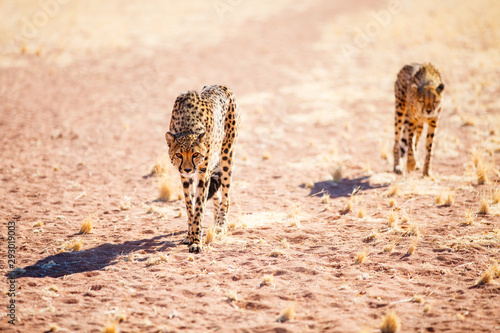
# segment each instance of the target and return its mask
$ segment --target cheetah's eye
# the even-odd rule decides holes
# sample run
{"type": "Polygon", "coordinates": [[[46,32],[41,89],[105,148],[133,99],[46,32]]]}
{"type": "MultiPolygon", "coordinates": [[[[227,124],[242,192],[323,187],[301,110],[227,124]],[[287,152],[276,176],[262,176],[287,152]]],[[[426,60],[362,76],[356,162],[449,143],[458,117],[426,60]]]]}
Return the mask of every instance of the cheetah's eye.
{"type": "Polygon", "coordinates": [[[195,154],[194,152],[193,156],[192,154],[193,158],[197,158],[200,154],[196,152],[195,154]]]}
{"type": "Polygon", "coordinates": [[[176,153],[175,156],[181,159],[182,159],[182,154],[178,153],[176,153]]]}

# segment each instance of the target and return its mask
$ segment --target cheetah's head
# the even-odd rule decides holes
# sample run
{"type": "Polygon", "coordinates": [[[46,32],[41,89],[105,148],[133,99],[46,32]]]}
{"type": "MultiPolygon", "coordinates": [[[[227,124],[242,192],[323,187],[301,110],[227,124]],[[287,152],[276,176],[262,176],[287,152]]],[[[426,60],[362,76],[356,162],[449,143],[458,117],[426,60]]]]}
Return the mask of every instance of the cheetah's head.
{"type": "Polygon", "coordinates": [[[441,110],[441,94],[444,89],[444,85],[445,84],[441,83],[436,87],[430,84],[418,87],[416,84],[412,84],[411,87],[413,89],[415,98],[416,98],[417,110],[419,110],[424,117],[429,118],[437,117],[441,110]]]}
{"type": "Polygon", "coordinates": [[[205,159],[207,152],[207,148],[205,144],[205,132],[198,134],[175,134],[168,132],[165,135],[166,140],[169,147],[169,154],[173,165],[178,168],[179,171],[183,177],[192,177],[198,169],[200,165],[205,159]]]}

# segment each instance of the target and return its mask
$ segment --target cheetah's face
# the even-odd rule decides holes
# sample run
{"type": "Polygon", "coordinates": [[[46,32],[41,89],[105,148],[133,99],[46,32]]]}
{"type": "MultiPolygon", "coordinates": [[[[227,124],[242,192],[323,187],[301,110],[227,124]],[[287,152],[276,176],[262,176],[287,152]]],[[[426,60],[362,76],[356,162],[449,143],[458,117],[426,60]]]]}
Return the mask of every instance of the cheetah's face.
{"type": "Polygon", "coordinates": [[[414,89],[415,96],[416,98],[417,110],[419,110],[424,117],[429,118],[437,117],[441,109],[441,94],[444,89],[444,84],[441,83],[439,86],[435,87],[431,85],[427,85],[422,87],[417,87],[414,83],[411,88],[414,89]]]}
{"type": "Polygon", "coordinates": [[[167,132],[165,136],[169,147],[169,154],[173,165],[178,168],[179,171],[183,177],[192,177],[198,169],[198,168],[203,162],[207,153],[207,149],[204,141],[205,133],[200,134],[178,135],[167,132]]]}

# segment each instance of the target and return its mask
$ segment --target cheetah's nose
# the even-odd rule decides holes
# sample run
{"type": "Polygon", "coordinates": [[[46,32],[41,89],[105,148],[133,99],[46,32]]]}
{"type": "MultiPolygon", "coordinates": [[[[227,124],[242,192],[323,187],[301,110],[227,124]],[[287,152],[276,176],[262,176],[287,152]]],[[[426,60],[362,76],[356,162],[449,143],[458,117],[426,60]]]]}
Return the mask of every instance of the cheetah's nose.
{"type": "Polygon", "coordinates": [[[428,110],[427,111],[428,114],[432,113],[433,110],[430,109],[428,110]]]}
{"type": "Polygon", "coordinates": [[[193,170],[191,169],[184,169],[184,171],[187,173],[189,173],[193,170]]]}

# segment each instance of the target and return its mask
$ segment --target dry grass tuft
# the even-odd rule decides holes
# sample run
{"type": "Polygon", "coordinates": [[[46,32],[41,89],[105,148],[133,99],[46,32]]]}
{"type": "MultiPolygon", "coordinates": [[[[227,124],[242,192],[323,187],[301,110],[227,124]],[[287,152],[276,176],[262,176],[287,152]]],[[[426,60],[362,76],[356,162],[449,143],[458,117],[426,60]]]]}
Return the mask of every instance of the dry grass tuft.
{"type": "Polygon", "coordinates": [[[395,229],[398,227],[398,223],[399,217],[397,212],[393,210],[389,213],[388,218],[388,224],[389,228],[394,229],[395,229]]]}
{"type": "Polygon", "coordinates": [[[94,223],[96,222],[96,218],[94,214],[90,214],[83,220],[79,233],[82,234],[88,234],[94,227],[94,223]]]}
{"type": "Polygon", "coordinates": [[[275,249],[273,250],[265,256],[274,257],[279,257],[286,256],[286,254],[283,250],[279,249],[275,249]]]}
{"type": "Polygon", "coordinates": [[[408,237],[413,236],[417,237],[420,236],[420,228],[418,224],[416,223],[412,223],[408,228],[401,230],[401,235],[404,237],[408,237]]]}
{"type": "Polygon", "coordinates": [[[294,204],[290,206],[286,217],[290,220],[290,226],[300,228],[301,226],[301,222],[304,218],[304,213],[303,215],[302,210],[299,204],[294,204]]]}
{"type": "Polygon", "coordinates": [[[288,249],[289,247],[290,249],[290,246],[288,242],[284,237],[281,241],[281,243],[283,247],[288,249]]]}
{"type": "Polygon", "coordinates": [[[267,274],[266,276],[265,274],[260,283],[260,286],[264,286],[265,285],[270,286],[274,286],[274,278],[273,274],[267,274]]]}
{"type": "Polygon", "coordinates": [[[439,206],[443,205],[444,203],[443,192],[441,192],[437,195],[436,195],[435,199],[435,203],[439,206]]]}
{"type": "Polygon", "coordinates": [[[229,302],[237,301],[238,299],[237,292],[235,290],[231,289],[232,290],[227,291],[226,296],[226,300],[229,302]]]}
{"type": "Polygon", "coordinates": [[[74,238],[76,239],[69,240],[63,243],[60,248],[60,252],[67,252],[80,251],[83,245],[83,239],[82,239],[74,238]]]}
{"type": "Polygon", "coordinates": [[[291,218],[290,225],[292,227],[301,228],[301,220],[298,218],[293,218],[292,220],[291,218]]]}
{"type": "Polygon", "coordinates": [[[385,196],[390,197],[396,197],[398,196],[400,191],[400,187],[398,183],[395,183],[391,185],[385,193],[385,196]]]}
{"type": "Polygon", "coordinates": [[[129,210],[132,206],[131,202],[129,197],[124,197],[124,199],[120,201],[120,209],[123,210],[129,210]]]}
{"type": "Polygon", "coordinates": [[[331,176],[334,183],[338,183],[342,181],[343,177],[343,167],[341,164],[337,164],[339,165],[334,166],[330,171],[331,176]]]}
{"type": "Polygon", "coordinates": [[[477,165],[476,166],[476,170],[478,185],[482,185],[487,184],[489,180],[488,177],[489,166],[484,162],[483,161],[479,161],[481,162],[477,165]]]}
{"type": "Polygon", "coordinates": [[[465,210],[465,224],[468,225],[472,225],[474,222],[476,214],[473,212],[473,208],[472,207],[465,210]]]}
{"type": "Polygon", "coordinates": [[[204,244],[208,245],[213,242],[215,234],[214,228],[212,227],[213,228],[208,228],[206,234],[204,241],[204,244]]]}
{"type": "Polygon", "coordinates": [[[276,321],[282,323],[290,320],[294,318],[296,313],[295,309],[295,305],[291,304],[285,307],[285,308],[277,318],[276,321]]]}
{"type": "Polygon", "coordinates": [[[159,256],[157,257],[150,257],[146,260],[145,264],[147,267],[160,264],[162,262],[168,262],[168,257],[163,254],[159,254],[159,256]]]}
{"type": "Polygon", "coordinates": [[[421,295],[414,295],[411,300],[411,302],[416,303],[421,303],[419,304],[423,303],[424,299],[425,298],[421,295]]]}
{"type": "Polygon", "coordinates": [[[462,113],[460,116],[462,122],[462,126],[475,126],[476,124],[476,117],[474,116],[475,115],[462,113]]]}
{"type": "Polygon", "coordinates": [[[389,205],[389,207],[394,208],[398,207],[397,206],[397,203],[395,199],[394,198],[390,198],[388,203],[389,205]]]}
{"type": "Polygon", "coordinates": [[[425,305],[423,311],[425,313],[430,313],[433,307],[433,304],[431,303],[429,303],[425,305]]]}
{"type": "Polygon", "coordinates": [[[388,143],[384,141],[380,146],[380,155],[381,159],[386,160],[384,161],[389,161],[390,153],[389,154],[389,149],[387,144],[388,143]]]}
{"type": "Polygon", "coordinates": [[[500,203],[500,187],[497,187],[493,193],[492,197],[493,199],[493,204],[497,204],[500,203]]]}
{"type": "Polygon", "coordinates": [[[390,311],[382,320],[382,322],[379,328],[380,328],[381,333],[393,333],[397,332],[400,328],[401,325],[399,317],[397,315],[394,311],[390,311]]]}
{"type": "Polygon", "coordinates": [[[346,214],[353,210],[352,209],[354,205],[354,201],[353,197],[350,197],[350,198],[347,202],[345,207],[344,208],[341,212],[341,214],[346,214]]]}
{"type": "Polygon", "coordinates": [[[372,231],[369,235],[364,238],[364,242],[370,242],[374,240],[380,236],[379,232],[377,231],[372,231]]]}
{"type": "Polygon", "coordinates": [[[116,321],[119,323],[125,322],[127,319],[127,318],[126,314],[122,313],[118,314],[116,317],[116,321]]]}
{"type": "MultiPolygon", "coordinates": [[[[152,214],[154,213],[158,215],[162,218],[166,218],[167,216],[165,212],[160,208],[154,205],[150,205],[147,210],[146,213],[148,214],[152,214]]],[[[182,212],[182,211],[183,210],[179,211],[182,212]]]]}
{"type": "Polygon", "coordinates": [[[158,157],[148,176],[160,176],[169,173],[169,171],[171,167],[171,162],[169,157],[167,153],[163,153],[158,156],[158,157]]]}
{"type": "Polygon", "coordinates": [[[487,215],[490,214],[490,206],[487,199],[483,196],[481,199],[480,203],[480,207],[478,213],[479,214],[487,215]]]}
{"type": "Polygon", "coordinates": [[[46,331],[51,332],[58,332],[60,329],[57,324],[53,323],[51,325],[50,323],[48,330],[46,331]]]}
{"type": "Polygon", "coordinates": [[[307,190],[308,189],[314,188],[315,183],[313,182],[315,181],[309,181],[305,183],[304,186],[307,190]]]}
{"type": "Polygon", "coordinates": [[[57,286],[53,285],[52,284],[49,288],[49,292],[50,291],[58,292],[58,290],[57,286]]]}
{"type": "Polygon", "coordinates": [[[487,184],[489,180],[488,178],[488,174],[490,170],[491,166],[484,160],[484,153],[478,150],[474,150],[472,154],[472,164],[474,165],[476,172],[476,174],[478,185],[482,185],[487,184]]]}
{"type": "Polygon", "coordinates": [[[365,207],[360,207],[357,212],[357,217],[361,219],[365,217],[366,215],[366,211],[365,207]]]}
{"type": "Polygon", "coordinates": [[[453,206],[453,205],[455,201],[455,193],[451,191],[448,191],[445,196],[445,200],[444,205],[445,207],[449,207],[453,206]]]}
{"type": "Polygon", "coordinates": [[[480,278],[476,283],[476,286],[481,285],[492,283],[494,279],[496,279],[500,277],[500,266],[498,263],[494,263],[489,266],[483,273],[480,278]]]}
{"type": "Polygon", "coordinates": [[[287,218],[294,219],[292,218],[297,218],[301,216],[302,212],[301,208],[299,204],[294,204],[290,206],[287,214],[287,218]]]}
{"type": "Polygon", "coordinates": [[[241,228],[245,228],[247,227],[247,223],[246,222],[242,217],[242,215],[238,214],[238,216],[234,218],[229,220],[228,226],[228,230],[233,230],[241,228]]]}
{"type": "Polygon", "coordinates": [[[360,252],[356,254],[355,261],[354,263],[356,264],[360,264],[364,262],[368,256],[368,249],[365,248],[365,249],[360,252]]]}
{"type": "Polygon", "coordinates": [[[101,332],[104,333],[117,333],[118,331],[118,324],[115,322],[109,322],[111,323],[107,323],[101,332]]]}
{"type": "Polygon", "coordinates": [[[329,204],[330,202],[331,197],[330,196],[328,193],[324,193],[322,197],[321,198],[321,203],[324,204],[329,204]]]}
{"type": "Polygon", "coordinates": [[[383,252],[389,253],[392,253],[397,242],[395,241],[394,241],[390,243],[385,246],[384,245],[383,252]]]}
{"type": "Polygon", "coordinates": [[[449,207],[453,205],[455,200],[455,194],[454,192],[450,190],[451,191],[440,192],[436,197],[436,204],[440,206],[449,207]]]}
{"type": "Polygon", "coordinates": [[[354,188],[346,205],[344,208],[341,212],[341,214],[346,214],[352,211],[353,208],[355,204],[358,199],[357,192],[358,192],[360,188],[359,187],[355,187],[357,188],[354,188]]]}
{"type": "Polygon", "coordinates": [[[402,223],[407,223],[411,221],[411,215],[406,213],[407,212],[403,212],[403,215],[400,220],[401,220],[402,223]]]}
{"type": "Polygon", "coordinates": [[[262,156],[262,159],[265,160],[269,160],[271,157],[272,156],[270,152],[264,152],[262,156]]]}
{"type": "Polygon", "coordinates": [[[38,221],[34,223],[33,226],[33,227],[37,227],[41,228],[45,225],[44,224],[42,221],[38,221]]]}
{"type": "Polygon", "coordinates": [[[135,256],[134,252],[129,252],[129,253],[126,258],[125,260],[129,262],[134,262],[135,260],[135,256]]]}
{"type": "Polygon", "coordinates": [[[419,239],[415,238],[410,245],[407,252],[407,255],[413,255],[416,249],[418,240],[419,239]]]}
{"type": "Polygon", "coordinates": [[[167,201],[172,201],[181,200],[182,196],[179,186],[179,181],[173,177],[166,175],[162,175],[158,182],[159,190],[159,199],[167,201]]]}
{"type": "Polygon", "coordinates": [[[393,252],[395,247],[397,243],[401,240],[402,236],[399,235],[391,242],[385,245],[383,249],[383,252],[387,253],[391,253],[393,252]]]}

